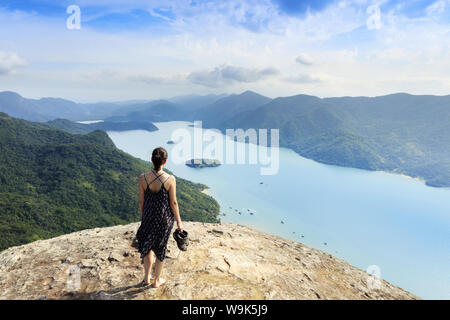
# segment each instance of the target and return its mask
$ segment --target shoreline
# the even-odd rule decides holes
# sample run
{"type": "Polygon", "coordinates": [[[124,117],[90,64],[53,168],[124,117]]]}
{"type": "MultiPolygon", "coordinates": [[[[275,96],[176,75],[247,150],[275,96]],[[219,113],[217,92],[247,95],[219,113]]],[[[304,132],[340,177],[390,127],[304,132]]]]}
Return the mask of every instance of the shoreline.
{"type": "MultiPolygon", "coordinates": [[[[222,189],[217,185],[215,184],[216,180],[210,181],[211,185],[209,187],[201,186],[199,190],[204,194],[212,196],[217,200],[219,200],[215,197],[220,196],[220,200],[221,209],[226,213],[226,217],[218,216],[222,222],[231,222],[230,220],[239,219],[234,223],[242,224],[241,218],[240,220],[238,215],[233,215],[227,211],[228,206],[230,205],[234,207],[246,207],[250,206],[250,202],[245,200],[235,202],[234,199],[233,192],[230,192],[230,197],[226,196],[229,193],[223,193],[224,189],[222,189]],[[217,192],[216,187],[219,187],[220,193],[216,194],[217,192]],[[230,203],[227,202],[231,199],[230,203]],[[228,197],[230,199],[227,201],[228,197]]],[[[397,183],[404,186],[408,185],[407,181],[413,181],[409,179],[420,180],[418,177],[414,178],[404,174],[405,173],[392,171],[393,172],[378,170],[371,170],[359,168],[356,168],[345,166],[332,165],[319,162],[313,159],[307,158],[302,156],[297,153],[292,149],[286,148],[279,148],[289,151],[290,156],[294,157],[298,159],[302,159],[306,160],[305,165],[309,162],[318,164],[320,166],[326,166],[344,169],[356,169],[356,170],[367,173],[367,175],[373,176],[367,171],[380,171],[388,174],[392,173],[398,175],[408,178],[408,180],[400,179],[394,176],[388,177],[386,181],[389,181],[393,183],[397,183]]],[[[319,249],[323,249],[322,244],[320,238],[325,239],[328,235],[320,233],[316,240],[316,238],[313,238],[306,235],[307,240],[305,239],[301,239],[291,233],[289,228],[285,230],[282,227],[279,223],[279,221],[275,221],[274,227],[280,227],[280,234],[278,231],[266,229],[262,229],[261,226],[253,226],[259,230],[263,230],[267,233],[274,234],[293,240],[299,243],[308,243],[309,246],[319,249]]],[[[342,251],[339,251],[338,256],[353,265],[358,265],[357,262],[359,258],[357,255],[354,260],[342,251]]],[[[205,179],[194,178],[195,174],[191,175],[190,171],[185,175],[180,172],[184,172],[184,170],[180,170],[179,176],[188,179],[189,176],[193,180],[203,184],[206,182],[205,179]]],[[[327,241],[329,246],[326,250],[333,254],[335,253],[330,249],[334,242],[329,242],[327,241]]],[[[376,180],[384,181],[383,179],[384,174],[380,175],[373,177],[376,180]]],[[[424,185],[422,184],[417,184],[420,190],[424,185]]],[[[208,180],[209,180],[208,175],[204,176],[200,175],[208,180]]],[[[395,283],[395,279],[390,278],[389,280],[395,283]]],[[[365,176],[362,174],[358,173],[356,174],[360,176],[365,176]]],[[[300,233],[296,230],[295,230],[297,235],[300,233]]],[[[177,171],[175,167],[172,170],[177,171]]],[[[293,231],[296,227],[292,227],[293,231]]],[[[217,175],[213,174],[214,178],[217,175]]],[[[407,288],[411,290],[410,286],[407,288]]],[[[402,282],[403,286],[406,285],[402,282]]],[[[396,284],[400,286],[400,283],[396,284]]],[[[164,137],[164,142],[166,139],[164,137]]],[[[308,218],[305,219],[308,221],[308,218]]],[[[318,171],[319,173],[322,171],[318,171]]],[[[249,223],[253,223],[249,221],[249,223]]],[[[348,170],[341,170],[346,171],[348,170]]]]}

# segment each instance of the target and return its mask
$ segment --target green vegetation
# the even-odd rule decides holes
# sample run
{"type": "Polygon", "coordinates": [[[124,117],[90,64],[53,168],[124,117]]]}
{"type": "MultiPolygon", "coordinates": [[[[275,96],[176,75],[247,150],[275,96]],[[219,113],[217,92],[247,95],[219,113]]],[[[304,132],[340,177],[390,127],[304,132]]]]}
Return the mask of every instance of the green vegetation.
{"type": "MultiPolygon", "coordinates": [[[[0,119],[0,251],[5,248],[88,228],[108,226],[139,221],[137,183],[140,174],[151,169],[149,163],[132,157],[116,148],[105,132],[95,131],[85,135],[73,135],[63,131],[51,128],[46,124],[30,122],[9,117],[2,112],[0,119]]],[[[206,186],[177,178],[177,190],[182,220],[191,221],[218,222],[219,205],[213,198],[201,192],[206,186]]]]}
{"type": "Polygon", "coordinates": [[[66,131],[70,133],[77,134],[84,134],[92,132],[96,130],[111,131],[143,130],[152,131],[156,131],[158,130],[156,126],[149,122],[128,121],[126,122],[108,122],[108,121],[96,123],[88,124],[83,124],[64,119],[58,119],[46,122],[49,126],[66,131]]]}
{"type": "MultiPolygon", "coordinates": [[[[280,145],[292,149],[300,155],[323,163],[372,170],[390,171],[424,179],[428,185],[438,187],[450,187],[450,96],[395,94],[376,97],[361,97],[321,98],[303,95],[271,99],[250,91],[238,95],[220,96],[188,96],[174,98],[170,100],[158,100],[142,103],[113,103],[79,104],[61,99],[47,98],[36,100],[23,98],[14,92],[0,92],[0,111],[4,111],[14,116],[38,121],[42,121],[60,118],[81,120],[86,119],[103,119],[122,122],[113,126],[122,126],[124,130],[138,126],[137,122],[147,121],[202,120],[204,128],[217,128],[223,130],[227,128],[280,128],[280,145]]],[[[73,133],[82,133],[96,129],[115,130],[110,128],[96,126],[82,127],[60,120],[50,123],[73,133]]]]}
{"type": "Polygon", "coordinates": [[[278,128],[280,135],[280,145],[292,149],[303,156],[323,163],[372,170],[380,170],[400,173],[413,177],[423,178],[429,186],[442,187],[450,187],[450,96],[417,96],[405,94],[395,94],[376,98],[358,97],[329,98],[321,99],[316,97],[304,95],[275,99],[259,108],[238,114],[218,125],[218,129],[235,128],[278,128]]]}

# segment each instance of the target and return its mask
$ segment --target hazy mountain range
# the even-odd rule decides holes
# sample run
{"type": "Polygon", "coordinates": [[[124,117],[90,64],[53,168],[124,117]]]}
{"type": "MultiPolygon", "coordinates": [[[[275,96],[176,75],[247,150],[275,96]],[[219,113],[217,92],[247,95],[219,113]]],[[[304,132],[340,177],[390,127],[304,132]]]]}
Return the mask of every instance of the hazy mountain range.
{"type": "Polygon", "coordinates": [[[391,171],[425,179],[429,186],[450,186],[450,96],[420,96],[405,94],[394,94],[375,98],[361,97],[350,97],[321,99],[313,96],[301,95],[275,99],[257,109],[240,113],[216,126],[221,129],[230,128],[280,128],[280,145],[290,148],[303,156],[324,163],[373,170],[391,171]]]}
{"type": "Polygon", "coordinates": [[[83,123],[79,123],[64,119],[57,119],[46,122],[45,124],[51,127],[63,130],[73,134],[84,134],[92,132],[97,130],[110,131],[121,131],[136,130],[157,131],[158,129],[155,125],[150,122],[140,121],[114,122],[106,121],[102,122],[85,124],[83,123]]]}
{"type": "Polygon", "coordinates": [[[40,121],[61,118],[76,120],[106,119],[110,122],[150,122],[180,120],[202,120],[204,127],[223,129],[230,128],[280,128],[280,145],[292,149],[302,156],[324,163],[373,170],[384,170],[422,178],[431,186],[450,187],[450,96],[414,95],[400,93],[377,97],[356,97],[322,98],[306,95],[299,95],[272,99],[247,90],[243,94],[201,96],[193,95],[145,102],[85,104],[78,104],[66,100],[49,98],[37,100],[25,99],[14,93],[8,92],[0,93],[0,110],[18,117],[40,121]]]}

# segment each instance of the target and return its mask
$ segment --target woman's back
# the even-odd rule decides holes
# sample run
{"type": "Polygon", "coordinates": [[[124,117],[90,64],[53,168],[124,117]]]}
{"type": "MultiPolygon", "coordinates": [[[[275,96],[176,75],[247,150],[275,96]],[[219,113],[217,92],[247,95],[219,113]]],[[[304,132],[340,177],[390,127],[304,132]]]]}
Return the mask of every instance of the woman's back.
{"type": "Polygon", "coordinates": [[[153,170],[143,174],[144,180],[146,185],[146,189],[148,188],[150,191],[155,193],[158,192],[163,186],[168,192],[170,188],[170,184],[169,180],[171,176],[167,173],[161,170],[163,172],[161,173],[157,173],[153,170]]]}
{"type": "Polygon", "coordinates": [[[169,195],[166,184],[170,177],[167,173],[152,171],[143,175],[146,186],[144,194],[144,200],[141,225],[137,233],[138,249],[142,258],[148,254],[151,249],[160,261],[164,260],[166,251],[166,244],[171,232],[174,221],[174,216],[170,208],[169,195]]]}
{"type": "Polygon", "coordinates": [[[153,170],[145,173],[140,176],[139,185],[139,208],[141,215],[141,224],[136,235],[139,251],[144,263],[144,283],[149,285],[152,261],[152,250],[157,258],[155,269],[155,280],[153,286],[157,287],[166,281],[160,277],[165,257],[167,244],[175,219],[176,220],[179,232],[183,231],[176,195],[176,179],[162,170],[167,161],[168,155],[166,149],[159,147],[153,150],[151,160],[153,164],[153,170]]]}

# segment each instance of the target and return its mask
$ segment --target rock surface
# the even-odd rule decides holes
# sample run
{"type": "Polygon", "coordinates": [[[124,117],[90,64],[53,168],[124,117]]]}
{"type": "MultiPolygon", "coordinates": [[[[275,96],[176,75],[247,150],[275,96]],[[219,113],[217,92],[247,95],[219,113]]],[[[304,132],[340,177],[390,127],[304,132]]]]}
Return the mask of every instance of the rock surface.
{"type": "Polygon", "coordinates": [[[167,280],[166,284],[156,289],[142,286],[143,270],[139,254],[132,245],[139,223],[112,227],[91,229],[8,249],[0,253],[0,299],[286,299],[418,299],[413,295],[380,279],[378,289],[368,284],[369,274],[331,255],[295,242],[263,233],[242,225],[185,222],[184,226],[190,235],[190,243],[187,252],[179,252],[172,237],[169,241],[167,257],[163,275],[167,280]]]}

